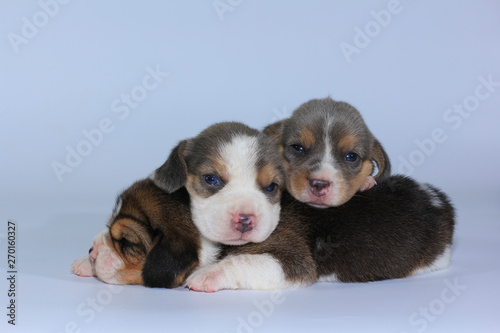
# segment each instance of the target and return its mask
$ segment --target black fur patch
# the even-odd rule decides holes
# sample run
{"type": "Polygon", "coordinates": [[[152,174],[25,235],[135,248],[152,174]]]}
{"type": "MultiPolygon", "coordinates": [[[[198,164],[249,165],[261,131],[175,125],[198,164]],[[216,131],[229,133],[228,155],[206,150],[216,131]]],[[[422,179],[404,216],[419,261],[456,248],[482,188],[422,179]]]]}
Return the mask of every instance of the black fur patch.
{"type": "Polygon", "coordinates": [[[412,179],[401,176],[393,176],[366,192],[362,192],[343,205],[324,209],[318,209],[297,201],[287,192],[282,194],[280,223],[268,239],[258,244],[250,244],[234,247],[224,247],[222,256],[248,253],[253,254],[268,253],[275,257],[281,264],[287,280],[293,282],[313,283],[319,277],[335,274],[341,282],[364,282],[407,277],[417,269],[430,264],[452,243],[454,228],[454,209],[444,193],[430,186],[435,193],[431,195],[412,179]],[[439,198],[439,206],[434,200],[433,196],[439,198]]]}
{"type": "Polygon", "coordinates": [[[142,274],[145,285],[149,287],[172,288],[178,286],[180,281],[190,272],[190,268],[194,266],[198,260],[196,245],[187,243],[175,249],[172,245],[179,242],[179,240],[174,241],[172,237],[165,239],[161,234],[159,241],[150,252],[146,259],[142,274]]]}

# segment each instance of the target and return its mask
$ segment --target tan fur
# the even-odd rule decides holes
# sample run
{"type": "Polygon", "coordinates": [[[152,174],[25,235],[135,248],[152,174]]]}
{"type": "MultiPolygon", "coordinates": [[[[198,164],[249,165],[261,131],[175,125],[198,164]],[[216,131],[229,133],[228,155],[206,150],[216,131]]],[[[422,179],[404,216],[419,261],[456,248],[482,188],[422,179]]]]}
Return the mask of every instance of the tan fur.
{"type": "Polygon", "coordinates": [[[341,190],[339,191],[343,195],[338,199],[340,199],[339,204],[342,204],[346,202],[355,194],[366,179],[373,171],[373,165],[371,161],[367,160],[363,162],[361,171],[354,177],[350,179],[349,183],[343,182],[337,184],[341,190]]]}
{"type": "Polygon", "coordinates": [[[315,143],[315,137],[313,132],[307,128],[305,128],[301,130],[299,134],[301,143],[306,149],[312,147],[315,143]]]}
{"type": "Polygon", "coordinates": [[[182,273],[176,276],[175,281],[174,279],[174,284],[179,286],[183,284],[184,282],[194,270],[198,268],[199,264],[200,263],[196,262],[187,269],[182,273]]]}
{"type": "Polygon", "coordinates": [[[122,285],[123,284],[133,284],[144,285],[144,282],[142,277],[142,273],[144,262],[144,258],[141,258],[138,263],[132,264],[127,264],[126,267],[119,271],[119,279],[122,285]]]}
{"type": "Polygon", "coordinates": [[[355,135],[349,134],[341,138],[337,144],[340,150],[347,153],[348,152],[353,148],[357,140],[357,138],[355,135]]]}
{"type": "Polygon", "coordinates": [[[373,159],[377,164],[378,169],[378,173],[374,176],[375,179],[379,179],[384,172],[386,168],[390,170],[390,163],[386,154],[382,146],[378,140],[375,140],[373,148],[373,159]]]}
{"type": "Polygon", "coordinates": [[[111,227],[110,230],[111,235],[114,239],[119,240],[125,238],[134,243],[145,244],[143,245],[147,248],[151,247],[151,242],[150,238],[146,236],[145,230],[143,226],[135,221],[130,219],[125,218],[116,221],[111,227]]]}
{"type": "Polygon", "coordinates": [[[224,160],[220,156],[216,155],[216,157],[208,163],[202,165],[196,174],[189,173],[187,174],[186,187],[191,194],[192,195],[196,195],[202,198],[206,198],[212,195],[212,193],[208,192],[203,185],[204,180],[200,177],[203,175],[213,175],[215,174],[219,176],[223,182],[227,183],[230,179],[224,160]]]}
{"type": "Polygon", "coordinates": [[[301,170],[291,174],[287,169],[287,173],[289,176],[286,180],[287,184],[287,188],[290,193],[294,196],[296,197],[300,196],[303,192],[308,186],[308,180],[309,174],[308,170],[304,169],[299,169],[301,170]]]}
{"type": "Polygon", "coordinates": [[[267,164],[262,167],[259,171],[257,177],[257,181],[260,186],[265,187],[266,187],[271,184],[276,177],[277,177],[276,172],[277,174],[276,169],[274,166],[267,164]]]}
{"type": "MultiPolygon", "coordinates": [[[[221,177],[223,182],[228,183],[230,180],[230,176],[227,170],[226,163],[227,163],[224,158],[218,155],[217,155],[210,164],[206,164],[208,165],[215,170],[217,174],[221,177]]],[[[199,171],[201,171],[201,173],[203,173],[203,169],[199,171]]],[[[213,169],[212,172],[213,174],[213,169]]]]}
{"type": "Polygon", "coordinates": [[[155,185],[153,181],[148,179],[137,182],[121,194],[118,205],[108,223],[108,229],[104,230],[95,237],[90,253],[82,259],[76,260],[72,271],[77,275],[88,276],[95,276],[105,282],[115,284],[128,284],[151,285],[167,287],[174,287],[182,284],[185,279],[199,264],[198,260],[191,255],[188,259],[179,257],[179,263],[174,262],[177,257],[176,253],[182,254],[189,249],[198,249],[200,243],[195,226],[191,223],[187,194],[170,195],[155,185]],[[172,267],[154,263],[164,257],[153,251],[164,251],[172,256],[171,261],[167,261],[172,267]],[[152,253],[155,253],[149,265],[155,267],[156,275],[152,277],[144,275],[144,269],[152,253]],[[169,272],[176,272],[170,281],[168,276],[169,272]],[[183,263],[189,264],[186,270],[182,267],[183,263]],[[163,276],[161,272],[167,272],[163,276]]]}

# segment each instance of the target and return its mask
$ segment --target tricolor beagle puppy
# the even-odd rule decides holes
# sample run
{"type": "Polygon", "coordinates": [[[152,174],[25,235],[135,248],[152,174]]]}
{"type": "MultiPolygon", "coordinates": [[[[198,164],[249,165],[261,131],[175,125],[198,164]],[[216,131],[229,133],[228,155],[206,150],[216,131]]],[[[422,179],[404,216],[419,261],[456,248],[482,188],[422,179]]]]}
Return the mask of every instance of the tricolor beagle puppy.
{"type": "Polygon", "coordinates": [[[354,196],[356,192],[366,190],[374,186],[376,182],[387,178],[390,173],[390,161],[381,144],[369,130],[358,111],[352,106],[346,103],[335,101],[330,98],[311,100],[303,104],[295,110],[290,118],[269,125],[264,130],[279,146],[284,160],[287,175],[286,186],[288,191],[298,200],[317,207],[325,207],[338,206],[344,203],[354,196]],[[374,170],[374,162],[378,169],[377,175],[371,176],[374,170]]]}
{"type": "Polygon", "coordinates": [[[181,285],[189,274],[199,266],[200,260],[204,258],[200,252],[201,240],[198,230],[191,221],[189,194],[183,189],[171,194],[157,187],[151,179],[145,179],[135,183],[118,197],[112,214],[108,221],[107,228],[98,234],[94,239],[93,244],[88,254],[76,260],[72,266],[72,273],[81,276],[95,276],[104,282],[112,284],[135,284],[156,287],[172,288],[181,285]]]}
{"type": "Polygon", "coordinates": [[[191,199],[191,211],[194,223],[204,237],[213,242],[218,242],[230,245],[238,245],[250,242],[260,242],[266,239],[279,223],[280,198],[285,182],[283,164],[279,155],[278,149],[266,135],[241,123],[226,122],[212,125],[193,138],[182,141],[174,148],[166,162],[154,172],[151,178],[158,186],[171,193],[182,187],[186,187],[191,199]]]}
{"type": "Polygon", "coordinates": [[[119,197],[107,229],[96,237],[89,254],[75,261],[71,270],[79,276],[96,276],[105,282],[119,284],[140,284],[152,287],[173,287],[184,285],[195,290],[211,292],[223,289],[270,289],[293,288],[308,285],[316,281],[369,281],[404,277],[417,273],[446,267],[449,263],[454,224],[454,209],[443,193],[429,185],[421,185],[408,178],[394,176],[371,190],[361,193],[340,207],[318,209],[295,200],[287,193],[280,199],[284,179],[279,154],[266,136],[241,124],[225,123],[212,126],[196,137],[182,142],[173,150],[165,164],[154,172],[150,178],[136,183],[119,197]]]}
{"type": "Polygon", "coordinates": [[[445,194],[428,184],[421,184],[401,176],[392,176],[371,190],[359,194],[340,207],[318,209],[297,201],[285,191],[281,200],[280,223],[267,239],[258,243],[249,243],[237,246],[206,242],[192,221],[189,196],[184,187],[170,194],[149,179],[137,182],[119,196],[107,229],[97,235],[89,253],[73,263],[72,272],[81,276],[96,276],[104,282],[115,284],[137,284],[153,287],[171,288],[184,285],[192,289],[209,292],[225,289],[279,289],[306,286],[318,281],[363,282],[399,278],[446,268],[450,262],[454,225],[454,210],[445,194]]]}

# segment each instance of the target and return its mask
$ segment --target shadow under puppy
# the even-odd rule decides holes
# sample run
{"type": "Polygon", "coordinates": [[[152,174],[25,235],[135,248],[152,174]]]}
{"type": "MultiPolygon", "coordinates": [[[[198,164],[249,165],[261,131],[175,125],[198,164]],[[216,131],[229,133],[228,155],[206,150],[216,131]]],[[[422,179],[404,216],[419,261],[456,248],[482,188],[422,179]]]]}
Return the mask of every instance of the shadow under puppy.
{"type": "Polygon", "coordinates": [[[258,159],[240,159],[253,174],[243,173],[246,183],[235,174],[237,187],[245,184],[262,193],[273,192],[270,200],[282,206],[279,216],[280,223],[266,237],[242,236],[263,221],[257,211],[225,214],[228,206],[222,205],[221,213],[212,216],[225,217],[221,220],[203,219],[199,222],[191,212],[197,209],[218,210],[208,198],[213,197],[231,183],[231,177],[223,177],[216,171],[212,154],[237,142],[238,151],[258,151],[259,145],[247,144],[256,141],[240,138],[259,134],[239,125],[228,126],[218,127],[214,133],[231,132],[224,140],[208,145],[204,134],[190,142],[191,150],[184,151],[183,143],[173,150],[167,162],[148,179],[136,183],[120,196],[106,230],[96,237],[91,253],[74,262],[72,272],[86,277],[93,275],[108,283],[140,284],[152,287],[173,287],[185,285],[192,289],[211,292],[223,289],[271,289],[292,288],[309,285],[319,280],[328,281],[361,282],[404,277],[414,274],[444,268],[449,265],[454,225],[453,208],[444,194],[430,185],[420,184],[408,178],[395,176],[371,190],[356,196],[344,205],[327,209],[318,209],[297,201],[285,192],[280,200],[282,181],[278,167],[261,173],[276,175],[263,181],[255,182],[266,163],[257,163],[258,159]],[[197,164],[187,156],[198,144],[207,148],[205,157],[196,156],[197,164]],[[201,181],[213,186],[213,176],[226,184],[216,191],[210,190],[201,181]],[[192,207],[197,195],[199,208],[192,207]],[[241,217],[253,213],[256,218],[241,217]]]}
{"type": "Polygon", "coordinates": [[[358,110],[346,103],[335,101],[330,98],[310,100],[298,107],[290,117],[267,126],[264,131],[280,148],[285,165],[287,177],[286,189],[298,200],[317,207],[325,207],[338,206],[346,202],[354,196],[356,192],[371,189],[378,181],[382,181],[390,175],[390,161],[384,149],[368,128],[358,110]],[[379,171],[372,177],[375,163],[379,171]]]}

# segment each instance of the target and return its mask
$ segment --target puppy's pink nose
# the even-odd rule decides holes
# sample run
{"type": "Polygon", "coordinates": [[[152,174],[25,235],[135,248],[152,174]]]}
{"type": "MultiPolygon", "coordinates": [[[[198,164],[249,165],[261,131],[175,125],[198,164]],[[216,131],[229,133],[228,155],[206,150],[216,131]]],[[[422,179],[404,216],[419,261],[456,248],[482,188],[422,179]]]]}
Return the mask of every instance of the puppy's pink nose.
{"type": "Polygon", "coordinates": [[[312,194],[319,197],[327,194],[328,190],[327,188],[330,186],[330,182],[328,181],[323,180],[319,179],[310,179],[309,182],[312,194]]]}
{"type": "Polygon", "coordinates": [[[255,223],[256,219],[255,215],[249,214],[235,214],[233,217],[233,221],[235,224],[235,229],[243,233],[252,230],[255,223]]]}
{"type": "Polygon", "coordinates": [[[89,249],[89,255],[92,259],[93,260],[95,261],[96,260],[98,255],[98,251],[97,251],[96,247],[93,247],[89,249]]]}

